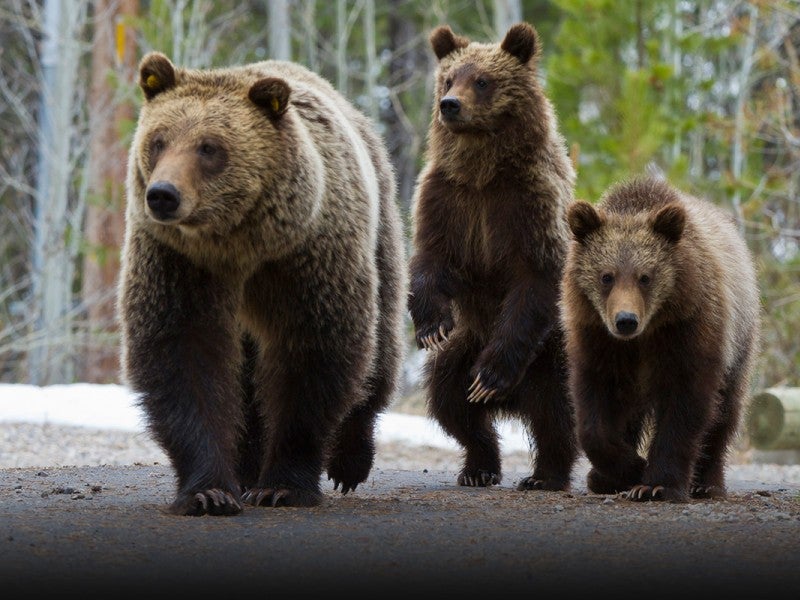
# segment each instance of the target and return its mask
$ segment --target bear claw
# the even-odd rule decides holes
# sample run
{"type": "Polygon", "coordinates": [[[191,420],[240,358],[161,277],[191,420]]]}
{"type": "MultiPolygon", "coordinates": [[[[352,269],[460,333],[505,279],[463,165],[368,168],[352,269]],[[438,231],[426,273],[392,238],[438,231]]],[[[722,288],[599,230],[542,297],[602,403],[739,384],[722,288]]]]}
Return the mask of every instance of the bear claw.
{"type": "Polygon", "coordinates": [[[242,512],[242,506],[239,501],[232,493],[216,488],[212,488],[197,492],[190,496],[176,499],[170,509],[172,513],[193,516],[211,515],[216,516],[232,516],[242,512]]]}

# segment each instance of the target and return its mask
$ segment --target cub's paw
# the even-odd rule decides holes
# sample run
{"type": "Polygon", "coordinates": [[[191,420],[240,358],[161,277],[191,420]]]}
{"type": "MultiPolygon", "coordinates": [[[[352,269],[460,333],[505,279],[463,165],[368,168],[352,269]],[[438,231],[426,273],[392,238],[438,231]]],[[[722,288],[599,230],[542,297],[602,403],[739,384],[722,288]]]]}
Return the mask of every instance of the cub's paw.
{"type": "Polygon", "coordinates": [[[430,351],[437,350],[443,350],[449,339],[449,335],[454,326],[452,318],[447,316],[435,323],[421,326],[416,328],[416,340],[418,348],[430,351]]]}
{"type": "Polygon", "coordinates": [[[564,491],[569,489],[570,483],[569,479],[559,478],[540,478],[532,475],[522,479],[517,485],[516,489],[519,491],[541,490],[548,491],[564,491]]]}
{"type": "Polygon", "coordinates": [[[195,516],[209,515],[216,516],[231,516],[241,513],[243,508],[237,496],[231,492],[217,488],[213,488],[191,493],[181,493],[172,504],[169,509],[172,514],[195,516]]]}
{"type": "Polygon", "coordinates": [[[317,490],[311,490],[294,488],[287,486],[278,485],[270,487],[257,487],[249,489],[242,495],[242,501],[253,506],[267,506],[271,507],[286,506],[314,506],[318,505],[322,502],[323,494],[317,490]]]}
{"type": "Polygon", "coordinates": [[[456,482],[461,486],[482,487],[488,487],[499,484],[501,480],[501,475],[498,473],[493,473],[483,469],[473,470],[464,469],[459,475],[456,482]]]}
{"type": "Polygon", "coordinates": [[[502,369],[488,366],[482,368],[474,369],[475,374],[474,379],[468,389],[468,393],[467,400],[472,403],[476,403],[480,402],[487,403],[491,400],[501,398],[509,391],[514,383],[510,377],[504,374],[502,369]]]}
{"type": "Polygon", "coordinates": [[[354,491],[359,483],[365,482],[371,470],[373,463],[373,454],[359,454],[353,455],[336,457],[330,461],[327,471],[328,475],[328,479],[333,481],[334,485],[334,490],[338,490],[341,483],[341,493],[346,494],[350,491],[354,491]]]}
{"type": "Polygon", "coordinates": [[[690,488],[690,495],[692,498],[703,499],[722,499],[727,497],[727,492],[723,487],[715,485],[702,485],[693,484],[690,488]]]}
{"type": "Polygon", "coordinates": [[[620,494],[621,497],[638,502],[650,500],[657,501],[680,502],[686,502],[688,498],[687,494],[677,488],[661,485],[650,486],[650,485],[639,484],[633,487],[629,490],[620,494]]]}

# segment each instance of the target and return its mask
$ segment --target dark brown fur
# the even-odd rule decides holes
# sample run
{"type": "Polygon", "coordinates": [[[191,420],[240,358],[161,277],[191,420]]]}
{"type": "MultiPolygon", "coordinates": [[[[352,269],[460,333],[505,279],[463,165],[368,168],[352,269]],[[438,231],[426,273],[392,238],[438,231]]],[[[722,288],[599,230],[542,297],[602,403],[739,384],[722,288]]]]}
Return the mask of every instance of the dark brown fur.
{"type": "Polygon", "coordinates": [[[501,460],[494,420],[499,415],[521,416],[537,449],[534,472],[519,484],[519,489],[567,489],[577,449],[572,412],[566,389],[566,374],[557,307],[558,287],[569,237],[564,213],[573,195],[574,175],[552,108],[537,80],[535,61],[538,48],[536,32],[528,23],[513,26],[500,44],[480,44],[454,35],[448,26],[439,27],[429,37],[439,61],[426,165],[420,176],[414,200],[414,254],[410,262],[410,307],[419,346],[432,350],[426,368],[429,413],[466,449],[465,462],[457,481],[462,485],[490,485],[501,481],[501,460]],[[457,101],[457,114],[446,114],[445,103],[457,101]]]}
{"type": "Polygon", "coordinates": [[[580,442],[593,466],[588,477],[589,490],[598,493],[626,492],[633,500],[656,499],[683,501],[691,497],[725,496],[724,471],[726,451],[737,429],[759,343],[759,297],[752,259],[730,216],[710,203],[683,194],[660,179],[641,178],[612,187],[597,208],[585,202],[574,203],[567,216],[574,236],[564,276],[562,310],[570,367],[570,391],[576,406],[580,442]],[[646,460],[638,453],[652,435],[646,460]]]}
{"type": "Polygon", "coordinates": [[[178,475],[178,492],[171,511],[181,514],[236,514],[244,501],[256,505],[312,505],[321,502],[319,479],[324,469],[345,494],[366,479],[374,461],[374,419],[391,402],[401,365],[404,255],[391,166],[383,144],[368,122],[324,81],[297,65],[275,61],[208,71],[176,69],[165,56],[154,52],[142,60],[139,80],[146,97],[130,152],[124,257],[119,306],[122,325],[124,378],[141,397],[153,434],[167,452],[178,475]]]}

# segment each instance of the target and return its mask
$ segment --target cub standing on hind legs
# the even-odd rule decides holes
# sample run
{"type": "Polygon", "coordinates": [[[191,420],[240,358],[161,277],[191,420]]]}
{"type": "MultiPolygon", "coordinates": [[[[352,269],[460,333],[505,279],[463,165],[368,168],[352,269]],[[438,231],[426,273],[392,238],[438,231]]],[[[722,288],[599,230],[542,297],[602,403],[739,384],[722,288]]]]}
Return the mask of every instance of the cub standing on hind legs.
{"type": "Polygon", "coordinates": [[[627,492],[629,499],[683,501],[690,497],[719,497],[725,495],[724,472],[726,450],[737,428],[759,343],[759,292],[751,255],[731,216],[712,204],[679,192],[661,179],[639,178],[610,188],[597,208],[586,202],[575,202],[567,214],[574,237],[564,275],[562,313],[570,365],[570,387],[577,411],[579,439],[592,465],[587,486],[595,493],[627,492]],[[637,453],[646,425],[654,425],[647,461],[637,453]]]}
{"type": "Polygon", "coordinates": [[[569,240],[565,213],[573,197],[575,175],[550,103],[537,80],[538,39],[533,26],[523,23],[512,26],[500,44],[481,44],[456,35],[445,25],[434,30],[429,39],[438,61],[434,110],[429,132],[426,166],[420,176],[414,199],[414,253],[410,262],[409,308],[415,327],[418,346],[431,351],[426,366],[428,413],[465,448],[465,463],[458,477],[459,485],[486,486],[501,482],[501,457],[494,419],[500,415],[521,417],[537,450],[533,473],[519,482],[518,489],[566,490],[577,452],[573,413],[567,396],[565,363],[557,308],[558,288],[569,240]]]}

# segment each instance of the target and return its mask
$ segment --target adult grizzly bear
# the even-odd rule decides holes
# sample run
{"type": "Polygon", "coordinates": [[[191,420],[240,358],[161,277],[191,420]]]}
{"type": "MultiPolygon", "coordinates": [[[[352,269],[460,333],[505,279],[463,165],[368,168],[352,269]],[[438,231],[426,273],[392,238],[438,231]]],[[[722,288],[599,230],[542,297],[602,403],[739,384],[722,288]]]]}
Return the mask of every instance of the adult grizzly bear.
{"type": "Polygon", "coordinates": [[[576,405],[579,439],[592,464],[587,487],[595,493],[625,492],[633,500],[660,499],[683,502],[689,497],[717,497],[725,495],[724,470],[726,450],[737,428],[759,343],[759,293],[752,258],[730,215],[706,201],[682,193],[661,179],[646,176],[619,184],[607,191],[597,208],[586,202],[575,202],[567,216],[574,236],[564,276],[562,314],[570,363],[570,390],[576,405]],[[646,461],[638,452],[646,437],[652,437],[646,461]]]}
{"type": "Polygon", "coordinates": [[[443,25],[432,32],[430,42],[438,61],[434,103],[425,167],[419,178],[414,200],[414,251],[410,263],[409,309],[414,322],[418,346],[432,351],[426,363],[427,403],[431,416],[465,448],[465,463],[457,479],[460,485],[485,486],[501,482],[501,459],[495,420],[499,415],[521,417],[536,448],[533,473],[518,483],[518,489],[566,490],[577,453],[573,414],[566,387],[566,366],[558,320],[558,289],[569,240],[565,211],[573,196],[575,175],[551,105],[538,82],[536,64],[540,50],[535,29],[525,22],[512,26],[498,45],[472,42],[443,25]]]}
{"type": "Polygon", "coordinates": [[[273,61],[216,70],[179,69],[160,53],[150,53],[140,62],[140,82],[145,98],[129,157],[125,245],[119,298],[125,379],[140,396],[153,434],[167,452],[176,471],[179,486],[171,510],[179,514],[236,514],[243,501],[256,505],[313,505],[322,501],[319,480],[323,468],[345,494],[365,480],[373,464],[375,416],[387,406],[396,387],[401,360],[405,278],[400,219],[395,203],[394,177],[385,148],[368,121],[318,76],[295,64],[273,61]]]}

